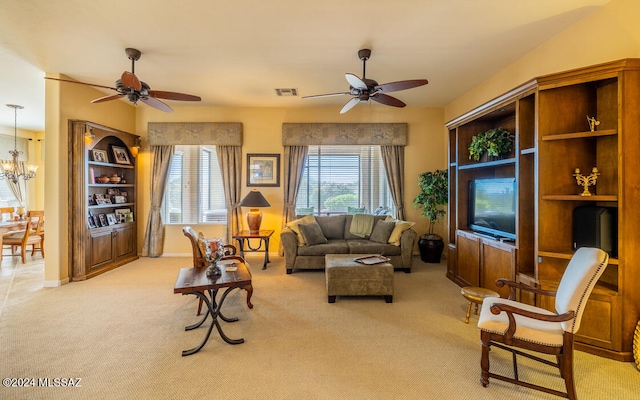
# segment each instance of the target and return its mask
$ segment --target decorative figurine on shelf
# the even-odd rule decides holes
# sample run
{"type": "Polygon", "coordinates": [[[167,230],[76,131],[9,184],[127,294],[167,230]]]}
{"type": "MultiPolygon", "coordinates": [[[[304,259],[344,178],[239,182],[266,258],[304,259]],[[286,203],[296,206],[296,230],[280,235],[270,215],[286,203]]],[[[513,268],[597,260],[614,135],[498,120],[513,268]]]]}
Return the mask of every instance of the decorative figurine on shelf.
{"type": "Polygon", "coordinates": [[[223,238],[211,238],[207,240],[208,244],[207,251],[205,256],[207,260],[213,264],[208,267],[206,272],[208,277],[217,276],[221,275],[221,271],[217,263],[224,255],[223,238]]]}
{"type": "Polygon", "coordinates": [[[587,114],[587,120],[589,124],[590,131],[593,132],[595,131],[595,127],[599,125],[601,121],[597,121],[595,117],[589,117],[587,114]]]}
{"type": "Polygon", "coordinates": [[[575,168],[575,173],[572,175],[576,177],[577,184],[584,187],[583,192],[579,195],[584,196],[589,196],[593,195],[589,192],[588,187],[596,185],[597,177],[600,173],[598,171],[597,167],[593,167],[591,174],[587,176],[581,174],[579,168],[575,168]]]}

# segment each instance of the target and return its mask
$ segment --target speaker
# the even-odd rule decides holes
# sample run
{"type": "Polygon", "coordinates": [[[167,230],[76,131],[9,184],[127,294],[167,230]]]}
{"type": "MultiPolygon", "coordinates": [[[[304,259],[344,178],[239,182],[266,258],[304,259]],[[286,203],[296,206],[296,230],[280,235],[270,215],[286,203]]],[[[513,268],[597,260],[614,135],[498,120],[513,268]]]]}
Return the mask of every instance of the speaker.
{"type": "Polygon", "coordinates": [[[612,257],[617,257],[617,227],[618,215],[616,207],[591,206],[580,206],[573,209],[573,249],[575,250],[581,247],[594,247],[599,248],[605,251],[612,257]]]}

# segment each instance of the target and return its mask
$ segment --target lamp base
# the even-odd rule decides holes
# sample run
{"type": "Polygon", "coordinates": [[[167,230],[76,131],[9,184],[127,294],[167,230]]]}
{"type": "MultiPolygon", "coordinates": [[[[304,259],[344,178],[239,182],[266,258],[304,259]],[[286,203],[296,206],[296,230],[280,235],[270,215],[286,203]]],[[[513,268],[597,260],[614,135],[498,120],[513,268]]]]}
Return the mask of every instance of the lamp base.
{"type": "Polygon", "coordinates": [[[252,208],[247,214],[247,221],[249,228],[251,234],[258,234],[260,230],[260,227],[262,219],[262,213],[256,208],[252,208]]]}

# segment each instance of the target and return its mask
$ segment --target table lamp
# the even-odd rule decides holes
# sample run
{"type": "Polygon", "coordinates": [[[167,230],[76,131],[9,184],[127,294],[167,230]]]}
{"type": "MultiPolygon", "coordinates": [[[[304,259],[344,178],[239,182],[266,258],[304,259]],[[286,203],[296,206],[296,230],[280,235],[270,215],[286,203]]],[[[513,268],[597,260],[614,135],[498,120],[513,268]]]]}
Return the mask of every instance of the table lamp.
{"type": "Polygon", "coordinates": [[[246,195],[239,204],[239,206],[244,207],[250,207],[250,210],[247,214],[247,222],[249,227],[250,233],[255,234],[259,233],[262,218],[262,214],[257,207],[270,207],[269,203],[259,191],[253,190],[246,195]]]}

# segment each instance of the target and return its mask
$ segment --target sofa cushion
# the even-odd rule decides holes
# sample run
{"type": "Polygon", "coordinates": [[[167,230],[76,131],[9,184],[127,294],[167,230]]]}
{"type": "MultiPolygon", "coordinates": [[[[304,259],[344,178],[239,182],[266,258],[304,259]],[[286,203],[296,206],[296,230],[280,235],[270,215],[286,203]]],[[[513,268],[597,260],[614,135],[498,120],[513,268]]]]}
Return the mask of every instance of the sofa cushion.
{"type": "Polygon", "coordinates": [[[319,224],[315,221],[311,223],[299,224],[298,223],[298,227],[302,236],[303,236],[306,246],[309,246],[328,243],[319,224]]]}
{"type": "Polygon", "coordinates": [[[298,245],[301,246],[305,245],[305,241],[300,232],[298,225],[301,224],[316,222],[315,216],[311,215],[307,215],[303,217],[289,222],[285,226],[289,228],[296,233],[298,241],[298,245]]]}
{"type": "Polygon", "coordinates": [[[344,239],[344,235],[345,215],[337,215],[333,216],[323,216],[315,217],[324,235],[328,239],[344,239]]]}
{"type": "Polygon", "coordinates": [[[349,253],[354,254],[383,254],[387,256],[396,255],[401,255],[401,248],[390,244],[386,244],[374,242],[369,240],[359,239],[361,240],[351,240],[347,241],[349,249],[349,253]]]}
{"type": "Polygon", "coordinates": [[[387,242],[396,246],[400,246],[400,239],[404,231],[414,226],[416,222],[412,222],[393,219],[391,216],[388,216],[386,221],[392,221],[396,224],[387,242]]]}
{"type": "Polygon", "coordinates": [[[346,241],[341,239],[337,239],[335,240],[328,240],[328,244],[322,244],[310,246],[300,246],[297,248],[298,252],[298,256],[323,256],[327,254],[349,254],[349,247],[346,241]]]}
{"type": "Polygon", "coordinates": [[[371,233],[369,240],[376,242],[385,244],[388,243],[390,236],[396,225],[394,221],[378,220],[375,225],[371,233]]]}

